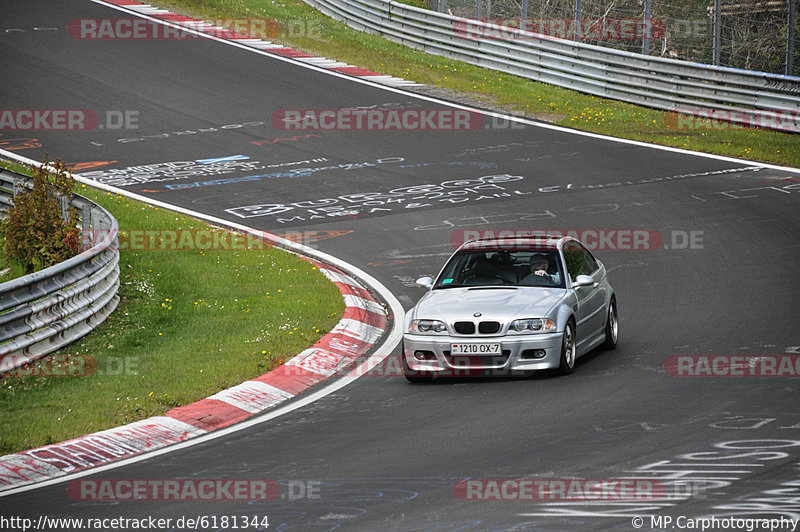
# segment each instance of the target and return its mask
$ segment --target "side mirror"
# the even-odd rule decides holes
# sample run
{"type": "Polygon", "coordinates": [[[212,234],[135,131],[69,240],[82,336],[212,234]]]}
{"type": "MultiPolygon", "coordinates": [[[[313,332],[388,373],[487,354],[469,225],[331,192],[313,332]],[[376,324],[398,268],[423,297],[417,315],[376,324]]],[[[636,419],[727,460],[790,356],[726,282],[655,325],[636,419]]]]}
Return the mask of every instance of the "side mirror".
{"type": "Polygon", "coordinates": [[[582,287],[593,286],[595,283],[594,279],[590,276],[586,275],[578,275],[573,285],[577,285],[577,287],[582,287]]]}
{"type": "Polygon", "coordinates": [[[433,287],[433,279],[427,275],[416,280],[415,284],[419,286],[421,286],[430,289],[433,287]]]}

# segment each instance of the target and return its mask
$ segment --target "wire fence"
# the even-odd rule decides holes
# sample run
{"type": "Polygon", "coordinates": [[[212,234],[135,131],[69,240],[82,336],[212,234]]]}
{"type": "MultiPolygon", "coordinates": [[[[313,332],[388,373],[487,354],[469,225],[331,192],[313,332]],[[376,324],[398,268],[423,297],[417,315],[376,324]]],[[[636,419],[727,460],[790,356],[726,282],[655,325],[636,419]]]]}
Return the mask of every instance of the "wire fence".
{"type": "MultiPolygon", "coordinates": [[[[764,72],[800,76],[800,46],[798,40],[797,0],[426,0],[428,8],[467,19],[477,19],[511,28],[523,28],[549,37],[567,39],[649,55],[764,72]]],[[[481,35],[490,38],[503,38],[502,35],[481,35]]]]}

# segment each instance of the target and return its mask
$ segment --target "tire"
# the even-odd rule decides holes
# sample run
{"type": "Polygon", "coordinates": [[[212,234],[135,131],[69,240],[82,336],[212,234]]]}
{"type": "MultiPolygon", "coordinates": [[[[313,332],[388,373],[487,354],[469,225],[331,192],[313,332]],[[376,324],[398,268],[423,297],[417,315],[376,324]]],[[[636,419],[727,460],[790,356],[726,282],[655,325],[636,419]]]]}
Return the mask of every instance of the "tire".
{"type": "Polygon", "coordinates": [[[619,327],[616,300],[612,297],[609,307],[606,323],[605,332],[605,340],[601,347],[603,350],[613,350],[616,348],[618,337],[618,331],[619,327]]]}
{"type": "Polygon", "coordinates": [[[576,358],[575,327],[574,323],[571,318],[570,320],[565,328],[562,343],[560,362],[558,370],[559,374],[566,375],[572,373],[574,370],[576,358]]]}
{"type": "Polygon", "coordinates": [[[429,372],[413,370],[408,366],[405,353],[404,346],[405,345],[401,344],[401,353],[403,373],[406,379],[411,383],[430,383],[433,379],[433,375],[429,372]]]}

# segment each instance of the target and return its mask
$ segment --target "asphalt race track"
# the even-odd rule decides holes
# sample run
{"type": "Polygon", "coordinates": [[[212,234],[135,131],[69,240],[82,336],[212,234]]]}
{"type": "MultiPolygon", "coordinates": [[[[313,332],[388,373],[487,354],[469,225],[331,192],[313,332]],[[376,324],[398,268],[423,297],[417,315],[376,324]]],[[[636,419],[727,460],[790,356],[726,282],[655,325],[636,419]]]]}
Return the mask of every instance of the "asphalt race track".
{"type": "Polygon", "coordinates": [[[610,271],[620,309],[620,344],[615,352],[596,352],[579,359],[574,375],[505,379],[449,379],[429,385],[411,385],[395,372],[367,376],[301,409],[232,434],[87,477],[91,479],[273,479],[282,486],[281,497],[266,502],[194,501],[95,502],[70,498],[64,482],[0,498],[0,516],[123,517],[269,516],[270,530],[633,530],[633,516],[645,516],[643,530],[653,530],[650,516],[800,517],[800,381],[795,377],[712,377],[676,375],[667,360],[676,356],[800,356],[800,184],[796,172],[695,155],[486,117],[483,127],[468,131],[280,131],[269,120],[279,109],[452,109],[446,105],[210,40],[84,41],[71,38],[64,28],[72,19],[130,16],[86,0],[6,2],[0,26],[0,37],[4,76],[0,85],[0,107],[10,109],[93,109],[102,119],[128,110],[139,129],[96,129],[80,132],[0,131],[0,148],[41,161],[47,153],[71,163],[115,161],[83,172],[85,176],[179,206],[298,239],[360,267],[381,281],[409,308],[424,293],[412,280],[436,273],[463,230],[651,231],[644,249],[623,249],[608,240],[597,254],[610,271]],[[648,479],[664,489],[654,500],[608,496],[595,499],[466,500],[460,480],[517,479],[577,480],[648,479]],[[177,173],[177,167],[192,167],[192,175],[177,173]]]}

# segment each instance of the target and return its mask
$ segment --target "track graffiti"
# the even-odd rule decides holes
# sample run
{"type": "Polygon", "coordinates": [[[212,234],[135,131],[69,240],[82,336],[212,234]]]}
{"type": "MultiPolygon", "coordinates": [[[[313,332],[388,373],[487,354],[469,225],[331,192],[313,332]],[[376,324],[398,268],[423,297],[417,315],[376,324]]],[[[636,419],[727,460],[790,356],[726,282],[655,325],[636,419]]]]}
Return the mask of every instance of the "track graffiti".
{"type": "Polygon", "coordinates": [[[321,138],[321,135],[315,134],[308,134],[304,135],[296,135],[289,137],[280,137],[273,139],[267,139],[256,141],[252,141],[249,143],[258,146],[275,144],[279,142],[293,142],[299,140],[314,138],[321,138]]]}
{"type": "Polygon", "coordinates": [[[319,172],[334,170],[342,170],[347,171],[355,169],[376,167],[380,165],[397,163],[405,160],[401,157],[389,157],[375,160],[355,163],[344,163],[319,167],[306,167],[286,170],[286,171],[264,174],[207,181],[170,185],[166,185],[167,189],[174,190],[231,184],[243,182],[259,181],[264,179],[287,178],[307,177],[319,172]]]}
{"type": "Polygon", "coordinates": [[[247,156],[237,155],[225,157],[187,161],[179,161],[133,166],[120,169],[112,169],[78,173],[80,177],[93,180],[103,184],[114,186],[124,186],[139,185],[157,182],[172,181],[200,177],[210,177],[230,174],[236,172],[245,172],[276,168],[290,168],[294,166],[326,162],[328,158],[319,158],[273,164],[268,164],[251,159],[247,156]]]}
{"type": "MultiPolygon", "coordinates": [[[[715,442],[710,450],[680,454],[672,459],[660,460],[626,471],[623,478],[658,481],[667,486],[670,496],[655,502],[613,502],[541,503],[534,511],[517,514],[526,517],[633,517],[663,512],[689,499],[703,499],[718,490],[724,490],[746,477],[763,472],[770,465],[791,460],[800,453],[800,440],[788,439],[753,439],[715,442]]],[[[714,510],[741,511],[743,515],[768,512],[800,516],[800,505],[795,501],[787,508],[785,501],[775,499],[770,501],[758,496],[752,502],[723,504],[712,506],[714,510]]],[[[783,492],[762,492],[776,497],[783,492]]],[[[785,487],[797,489],[791,480],[785,487]]]]}
{"type": "MultiPolygon", "coordinates": [[[[202,135],[212,133],[217,133],[246,128],[255,128],[267,125],[262,121],[256,121],[252,122],[248,122],[218,125],[211,127],[193,129],[189,129],[181,131],[172,131],[149,135],[143,135],[135,137],[126,137],[118,138],[108,142],[112,143],[126,144],[130,143],[158,140],[164,140],[194,135],[202,135]]],[[[92,140],[91,144],[98,147],[106,145],[92,140]]]]}
{"type": "Polygon", "coordinates": [[[570,183],[565,185],[560,184],[545,186],[541,186],[537,188],[539,193],[558,193],[587,191],[605,189],[636,185],[648,184],[688,179],[721,175],[737,174],[741,174],[759,171],[762,168],[755,166],[749,166],[747,167],[740,167],[721,170],[664,176],[651,177],[634,180],[603,183],[582,185],[570,183]]]}
{"type": "Polygon", "coordinates": [[[424,184],[398,188],[382,192],[358,193],[291,203],[275,203],[252,205],[226,209],[227,213],[243,218],[273,216],[277,223],[286,223],[340,217],[357,217],[376,214],[388,214],[398,209],[403,210],[416,209],[527,195],[531,193],[507,187],[512,183],[523,180],[522,176],[500,174],[471,179],[450,180],[435,184],[424,184]]]}
{"type": "Polygon", "coordinates": [[[42,144],[39,139],[33,138],[15,138],[11,139],[0,139],[0,149],[11,151],[16,151],[26,149],[41,148],[42,144]]]}

